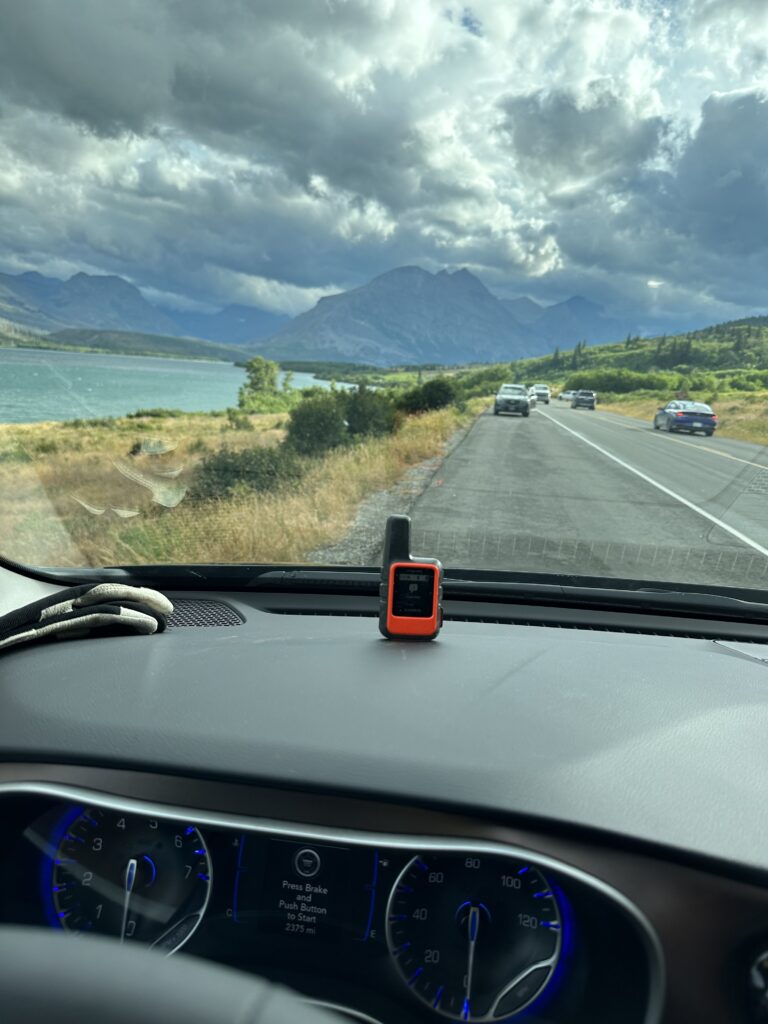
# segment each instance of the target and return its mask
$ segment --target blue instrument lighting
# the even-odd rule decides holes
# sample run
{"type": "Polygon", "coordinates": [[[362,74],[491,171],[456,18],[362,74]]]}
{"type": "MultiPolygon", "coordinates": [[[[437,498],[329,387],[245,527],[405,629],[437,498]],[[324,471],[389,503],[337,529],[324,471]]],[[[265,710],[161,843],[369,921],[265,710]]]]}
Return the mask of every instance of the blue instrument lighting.
{"type": "Polygon", "coordinates": [[[151,886],[154,882],[157,876],[157,870],[155,865],[153,861],[149,856],[145,854],[142,859],[149,864],[151,872],[150,880],[146,883],[146,887],[151,886]]]}

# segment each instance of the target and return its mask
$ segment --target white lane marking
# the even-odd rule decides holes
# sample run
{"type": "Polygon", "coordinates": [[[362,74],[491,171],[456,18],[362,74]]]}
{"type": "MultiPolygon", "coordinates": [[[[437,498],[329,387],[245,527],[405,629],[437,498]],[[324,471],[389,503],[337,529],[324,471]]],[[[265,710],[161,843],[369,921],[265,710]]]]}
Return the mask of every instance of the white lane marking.
{"type": "Polygon", "coordinates": [[[623,468],[717,526],[740,541],[768,558],[768,550],[758,543],[692,502],[688,500],[607,450],[571,428],[563,424],[550,414],[536,410],[543,416],[559,427],[580,440],[623,468]]]}

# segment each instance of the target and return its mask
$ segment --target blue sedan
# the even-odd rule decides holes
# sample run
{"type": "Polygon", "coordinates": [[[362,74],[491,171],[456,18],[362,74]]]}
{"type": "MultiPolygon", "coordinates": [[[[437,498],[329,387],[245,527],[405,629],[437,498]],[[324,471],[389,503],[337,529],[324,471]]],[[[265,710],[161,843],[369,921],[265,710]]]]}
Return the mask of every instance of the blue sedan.
{"type": "Polygon", "coordinates": [[[700,432],[708,436],[712,436],[717,427],[717,417],[710,406],[703,403],[679,400],[670,402],[664,407],[659,409],[655,415],[653,424],[655,430],[663,429],[669,432],[683,432],[695,433],[700,432]]]}

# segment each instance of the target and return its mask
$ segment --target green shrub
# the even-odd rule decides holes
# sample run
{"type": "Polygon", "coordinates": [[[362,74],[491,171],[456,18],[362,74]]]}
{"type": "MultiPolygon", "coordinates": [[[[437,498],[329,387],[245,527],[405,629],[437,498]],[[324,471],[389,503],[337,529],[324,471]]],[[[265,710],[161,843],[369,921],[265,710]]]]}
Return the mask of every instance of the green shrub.
{"type": "Polygon", "coordinates": [[[570,374],[563,385],[565,390],[589,389],[602,393],[624,394],[641,390],[677,390],[679,378],[677,374],[658,372],[643,373],[624,369],[596,368],[592,370],[585,370],[570,374]]]}
{"type": "Polygon", "coordinates": [[[77,418],[71,421],[69,421],[67,425],[77,428],[103,427],[113,429],[117,426],[115,418],[111,417],[100,417],[102,418],[85,419],[77,418]]]}
{"type": "Polygon", "coordinates": [[[451,404],[456,399],[457,389],[455,384],[450,378],[439,376],[403,393],[399,399],[398,406],[407,413],[417,413],[442,408],[451,404]]]}
{"type": "Polygon", "coordinates": [[[55,440],[50,438],[43,438],[36,441],[32,441],[29,446],[30,450],[37,455],[56,454],[59,450],[59,446],[55,440]]]}
{"type": "Polygon", "coordinates": [[[260,447],[237,451],[225,447],[204,458],[198,468],[188,496],[194,500],[207,500],[227,498],[245,491],[265,492],[278,490],[300,479],[304,470],[304,463],[295,453],[284,445],[273,447],[260,447]]]}
{"type": "Polygon", "coordinates": [[[184,415],[183,411],[177,409],[163,408],[157,408],[139,409],[132,413],[126,414],[126,418],[130,419],[145,418],[177,418],[184,415]]]}
{"type": "Polygon", "coordinates": [[[349,434],[353,437],[381,436],[394,432],[396,419],[396,411],[392,403],[385,395],[369,389],[362,383],[358,388],[347,392],[343,395],[344,411],[349,434]]]}
{"type": "Polygon", "coordinates": [[[291,412],[286,440],[286,444],[293,450],[302,455],[317,456],[343,444],[347,440],[348,434],[344,416],[343,404],[338,394],[329,392],[303,399],[291,412]]]}
{"type": "Polygon", "coordinates": [[[229,407],[226,411],[229,426],[233,429],[238,430],[252,431],[254,428],[249,416],[237,409],[229,407]]]}

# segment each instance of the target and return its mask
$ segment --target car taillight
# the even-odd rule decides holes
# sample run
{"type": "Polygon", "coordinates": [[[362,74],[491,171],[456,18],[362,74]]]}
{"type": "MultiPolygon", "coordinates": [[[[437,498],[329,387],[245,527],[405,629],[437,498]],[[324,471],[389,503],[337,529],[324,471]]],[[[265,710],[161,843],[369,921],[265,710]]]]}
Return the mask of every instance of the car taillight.
{"type": "Polygon", "coordinates": [[[685,415],[684,412],[679,411],[675,413],[678,418],[683,416],[685,415]]]}

